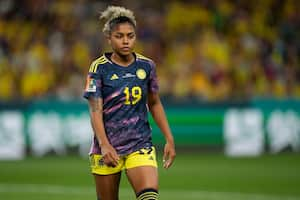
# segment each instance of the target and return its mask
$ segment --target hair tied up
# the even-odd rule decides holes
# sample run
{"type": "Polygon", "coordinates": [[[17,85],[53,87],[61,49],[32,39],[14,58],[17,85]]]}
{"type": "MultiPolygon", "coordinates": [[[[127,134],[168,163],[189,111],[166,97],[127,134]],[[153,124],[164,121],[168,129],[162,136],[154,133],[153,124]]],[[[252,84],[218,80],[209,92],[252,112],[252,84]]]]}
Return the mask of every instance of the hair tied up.
{"type": "Polygon", "coordinates": [[[134,15],[132,11],[123,7],[117,6],[108,6],[107,9],[102,12],[99,18],[100,18],[101,21],[104,21],[104,25],[103,30],[104,34],[108,35],[111,31],[110,22],[117,18],[122,17],[126,17],[131,21],[134,26],[136,26],[136,21],[134,15]]]}

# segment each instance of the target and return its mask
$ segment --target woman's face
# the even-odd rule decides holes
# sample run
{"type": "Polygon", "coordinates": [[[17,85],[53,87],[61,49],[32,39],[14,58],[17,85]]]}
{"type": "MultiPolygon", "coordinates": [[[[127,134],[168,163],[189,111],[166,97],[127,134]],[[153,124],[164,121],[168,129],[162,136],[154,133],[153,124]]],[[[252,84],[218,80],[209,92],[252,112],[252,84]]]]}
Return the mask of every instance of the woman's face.
{"type": "Polygon", "coordinates": [[[135,30],[133,26],[129,23],[123,23],[116,25],[116,26],[112,31],[108,39],[109,43],[111,46],[114,52],[118,54],[118,55],[125,56],[130,55],[132,52],[135,44],[136,38],[135,30]]]}

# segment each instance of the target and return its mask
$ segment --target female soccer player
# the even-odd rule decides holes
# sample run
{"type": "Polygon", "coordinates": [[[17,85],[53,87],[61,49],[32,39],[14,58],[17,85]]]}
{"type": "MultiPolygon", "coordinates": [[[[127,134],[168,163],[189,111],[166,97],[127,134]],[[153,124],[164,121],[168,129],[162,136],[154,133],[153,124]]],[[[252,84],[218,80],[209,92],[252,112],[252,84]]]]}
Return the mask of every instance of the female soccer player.
{"type": "Polygon", "coordinates": [[[100,19],[106,20],[103,31],[113,51],[105,53],[91,64],[88,75],[84,96],[89,102],[91,122],[94,132],[94,138],[90,153],[92,175],[94,175],[98,200],[117,200],[120,180],[122,170],[125,169],[127,177],[133,188],[138,200],[154,200],[158,199],[158,177],[156,156],[155,149],[152,144],[151,139],[151,130],[148,119],[148,110],[150,111],[155,121],[161,130],[166,140],[163,157],[163,164],[164,168],[170,168],[175,157],[175,150],[173,137],[168,124],[165,113],[158,94],[158,86],[154,61],[132,51],[136,40],[136,22],[133,12],[123,7],[109,6],[101,15],[100,19]]]}

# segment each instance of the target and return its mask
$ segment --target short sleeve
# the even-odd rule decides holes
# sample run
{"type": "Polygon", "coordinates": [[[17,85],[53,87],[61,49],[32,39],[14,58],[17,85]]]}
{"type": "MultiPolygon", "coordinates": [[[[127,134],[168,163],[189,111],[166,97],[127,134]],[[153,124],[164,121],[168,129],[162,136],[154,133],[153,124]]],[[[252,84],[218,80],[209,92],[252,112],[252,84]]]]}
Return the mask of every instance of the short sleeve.
{"type": "Polygon", "coordinates": [[[150,62],[151,69],[150,73],[149,84],[149,88],[150,92],[154,93],[158,93],[159,89],[157,76],[156,71],[156,67],[154,62],[150,62]]]}
{"type": "Polygon", "coordinates": [[[88,74],[86,80],[86,85],[85,85],[83,97],[87,99],[91,98],[90,97],[100,98],[102,97],[101,86],[102,88],[102,83],[100,70],[99,69],[96,73],[90,72],[88,74]]]}

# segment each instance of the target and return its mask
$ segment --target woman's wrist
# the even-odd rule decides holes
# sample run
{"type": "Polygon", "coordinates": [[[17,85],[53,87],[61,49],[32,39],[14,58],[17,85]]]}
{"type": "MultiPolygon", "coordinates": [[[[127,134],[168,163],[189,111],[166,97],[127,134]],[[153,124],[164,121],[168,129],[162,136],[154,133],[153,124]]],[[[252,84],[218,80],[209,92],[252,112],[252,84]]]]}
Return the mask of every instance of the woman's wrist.
{"type": "Polygon", "coordinates": [[[166,137],[166,143],[168,143],[174,145],[174,139],[171,135],[170,137],[166,137]]]}

